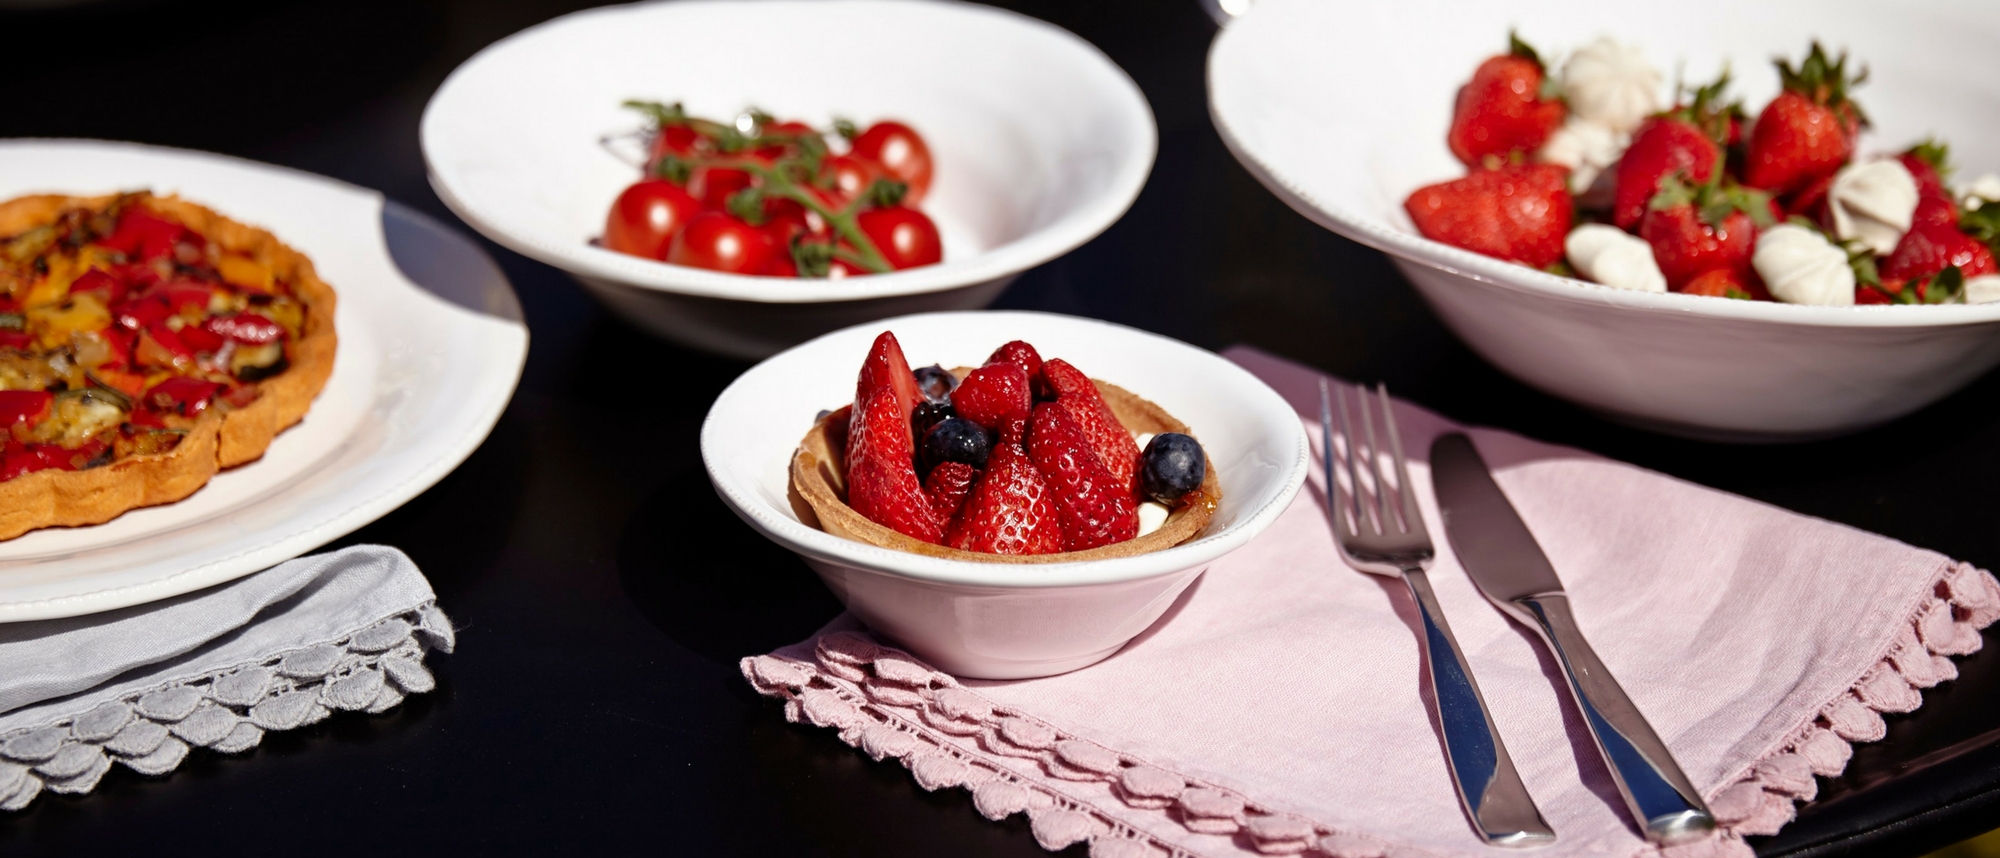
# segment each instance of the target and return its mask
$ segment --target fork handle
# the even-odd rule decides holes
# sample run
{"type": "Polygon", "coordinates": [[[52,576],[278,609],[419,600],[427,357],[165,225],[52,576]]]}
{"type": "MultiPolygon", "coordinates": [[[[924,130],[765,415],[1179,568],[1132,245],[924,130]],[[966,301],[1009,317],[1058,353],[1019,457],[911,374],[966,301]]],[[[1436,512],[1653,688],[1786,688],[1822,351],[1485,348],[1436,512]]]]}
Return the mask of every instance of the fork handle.
{"type": "Polygon", "coordinates": [[[1516,599],[1513,603],[1538,632],[1564,669],[1572,695],[1629,810],[1644,829],[1648,840],[1665,845],[1692,840],[1708,834],[1717,824],[1696,790],[1674,760],[1665,745],[1588,644],[1575,621],[1565,594],[1554,593],[1516,599]]]}
{"type": "Polygon", "coordinates": [[[1555,841],[1555,834],[1544,821],[1511,761],[1468,665],[1446,621],[1424,570],[1407,568],[1402,575],[1418,605],[1423,634],[1422,654],[1430,677],[1452,777],[1463,807],[1479,835],[1490,844],[1505,846],[1539,846],[1555,841]]]}

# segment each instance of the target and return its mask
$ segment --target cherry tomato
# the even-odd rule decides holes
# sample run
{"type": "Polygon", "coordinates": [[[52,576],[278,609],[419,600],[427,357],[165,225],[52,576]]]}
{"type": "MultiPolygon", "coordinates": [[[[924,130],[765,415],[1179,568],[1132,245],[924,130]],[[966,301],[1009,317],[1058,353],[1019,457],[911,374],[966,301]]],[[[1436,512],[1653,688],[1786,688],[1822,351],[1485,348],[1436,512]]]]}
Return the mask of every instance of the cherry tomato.
{"type": "Polygon", "coordinates": [[[884,177],[882,168],[874,162],[851,154],[827,157],[822,163],[821,178],[830,182],[831,186],[828,195],[838,201],[837,209],[860,197],[870,186],[876,178],[884,177]]]}
{"type": "MultiPolygon", "coordinates": [[[[790,137],[819,136],[819,132],[806,123],[795,121],[782,121],[763,126],[759,131],[761,137],[790,137]]],[[[754,151],[757,155],[774,160],[786,154],[789,149],[797,145],[789,142],[783,144],[763,146],[754,151]]]]}
{"type": "Polygon", "coordinates": [[[663,258],[671,240],[701,209],[699,201],[687,191],[663,179],[646,179],[629,186],[614,202],[606,221],[604,243],[607,248],[619,252],[654,259],[663,258]]]}
{"type": "Polygon", "coordinates": [[[903,202],[914,207],[926,195],[932,179],[933,165],[931,154],[925,141],[914,130],[899,122],[883,121],[871,126],[853,141],[850,154],[879,164],[889,177],[907,183],[910,188],[903,202]]]}
{"type": "Polygon", "coordinates": [[[695,153],[703,140],[702,136],[688,125],[668,125],[661,129],[653,140],[650,160],[657,160],[664,155],[686,157],[695,153]]]}
{"type": "Polygon", "coordinates": [[[857,216],[858,224],[894,269],[901,269],[937,263],[942,259],[941,241],[935,224],[921,212],[905,206],[865,210],[857,216]]]}
{"type": "Polygon", "coordinates": [[[747,171],[730,167],[700,166],[695,168],[688,183],[688,190],[699,202],[700,207],[705,210],[719,210],[724,209],[730,196],[752,184],[753,176],[747,171]]]}
{"type": "Polygon", "coordinates": [[[691,219],[683,230],[672,241],[665,260],[670,263],[738,274],[757,274],[764,270],[776,251],[771,236],[765,231],[721,211],[704,211],[691,219]]]}
{"type": "Polygon", "coordinates": [[[795,261],[787,247],[780,246],[760,273],[765,276],[795,278],[799,276],[795,261]]]}

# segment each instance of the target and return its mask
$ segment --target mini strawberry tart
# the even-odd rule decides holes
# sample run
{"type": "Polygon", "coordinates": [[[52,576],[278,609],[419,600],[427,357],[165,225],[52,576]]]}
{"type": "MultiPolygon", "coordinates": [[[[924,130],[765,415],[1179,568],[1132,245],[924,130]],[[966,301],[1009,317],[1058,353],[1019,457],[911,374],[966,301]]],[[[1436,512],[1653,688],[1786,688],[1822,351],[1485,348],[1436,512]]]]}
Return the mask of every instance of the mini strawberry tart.
{"type": "Polygon", "coordinates": [[[1043,360],[1034,347],[1020,340],[1003,344],[981,367],[946,370],[937,365],[911,370],[893,333],[880,333],[861,368],[853,404],[822,414],[797,451],[791,467],[792,502],[801,519],[830,533],[870,544],[943,558],[989,562],[1048,563],[1130,556],[1168,548],[1196,537],[1208,523],[1221,496],[1217,474],[1190,429],[1158,406],[1115,385],[1091,379],[1062,359],[1043,360]]]}
{"type": "Polygon", "coordinates": [[[1634,48],[1603,37],[1576,50],[1557,68],[1512,36],[1508,52],[1485,60],[1458,94],[1446,141],[1469,175],[1416,190],[1404,203],[1412,223],[1428,238],[1494,257],[1616,288],[1816,305],[1980,303],[2000,300],[2000,205],[2000,176],[1987,175],[1954,192],[1945,146],[1933,139],[1892,154],[1861,157],[1857,141],[1870,122],[1851,94],[1868,72],[1849,68],[1847,55],[1830,56],[1815,42],[1798,65],[1776,60],[1780,91],[1753,119],[1728,93],[1729,75],[1660,100],[1662,77],[1634,48]]]}

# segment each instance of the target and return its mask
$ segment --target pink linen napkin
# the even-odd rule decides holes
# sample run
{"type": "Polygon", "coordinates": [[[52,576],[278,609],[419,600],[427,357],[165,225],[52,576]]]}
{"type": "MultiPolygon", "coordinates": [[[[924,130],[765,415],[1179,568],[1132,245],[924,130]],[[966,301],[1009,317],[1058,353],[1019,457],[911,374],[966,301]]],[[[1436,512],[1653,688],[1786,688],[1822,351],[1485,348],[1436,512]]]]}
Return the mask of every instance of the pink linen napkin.
{"type": "MultiPolygon", "coordinates": [[[[784,699],[787,718],[828,727],[873,758],[897,757],[924,788],[966,787],[980,812],[995,820],[1025,811],[1037,840],[1052,851],[1088,840],[1091,856],[1319,854],[1336,858],[1523,855],[1480,843],[1457,805],[1422,683],[1413,607],[1400,583],[1350,570],[1335,552],[1317,477],[1261,537],[1213,564],[1162,620],[1109,660],[1066,675],[1022,681],[958,681],[879,641],[845,615],[809,641],[742,661],[744,676],[764,694],[784,699]]],[[[1564,579],[1585,634],[1706,797],[1724,828],[1712,839],[1667,850],[1667,858],[1748,858],[1744,835],[1775,833],[1816,790],[1815,776],[1840,773],[1854,743],[1881,739],[1884,713],[1917,709],[1923,689],[1957,676],[1951,657],[1979,649],[1979,629],[2000,618],[2000,584],[1987,572],[1914,547],[1590,455],[1488,429],[1470,434],[1564,579]]],[[[1460,427],[1404,402],[1396,415],[1438,555],[1431,579],[1514,759],[1559,840],[1535,856],[1657,856],[1631,825],[1551,662],[1473,589],[1442,536],[1424,456],[1434,436],[1460,427]]],[[[1225,353],[1287,397],[1318,439],[1317,372],[1241,347],[1225,353]]]]}

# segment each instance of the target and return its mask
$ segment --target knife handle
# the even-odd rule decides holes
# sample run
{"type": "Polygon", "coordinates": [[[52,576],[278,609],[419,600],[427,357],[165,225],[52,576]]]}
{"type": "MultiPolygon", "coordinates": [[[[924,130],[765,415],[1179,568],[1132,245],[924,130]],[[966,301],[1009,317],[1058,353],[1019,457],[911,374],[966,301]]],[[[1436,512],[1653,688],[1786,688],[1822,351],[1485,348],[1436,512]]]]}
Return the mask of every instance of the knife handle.
{"type": "Polygon", "coordinates": [[[1410,568],[1402,575],[1417,603],[1422,624],[1422,651],[1434,692],[1449,767],[1463,807],[1483,840],[1501,846],[1540,846],[1555,841],[1555,835],[1540,814],[1507,753],[1477,685],[1442,612],[1424,571],[1410,568]]]}
{"type": "Polygon", "coordinates": [[[1589,646],[1576,623],[1566,595],[1555,593],[1516,599],[1513,604],[1524,610],[1564,669],[1572,695],[1623,798],[1649,840],[1662,845],[1694,840],[1711,832],[1716,823],[1698,793],[1652,728],[1589,646]]]}

